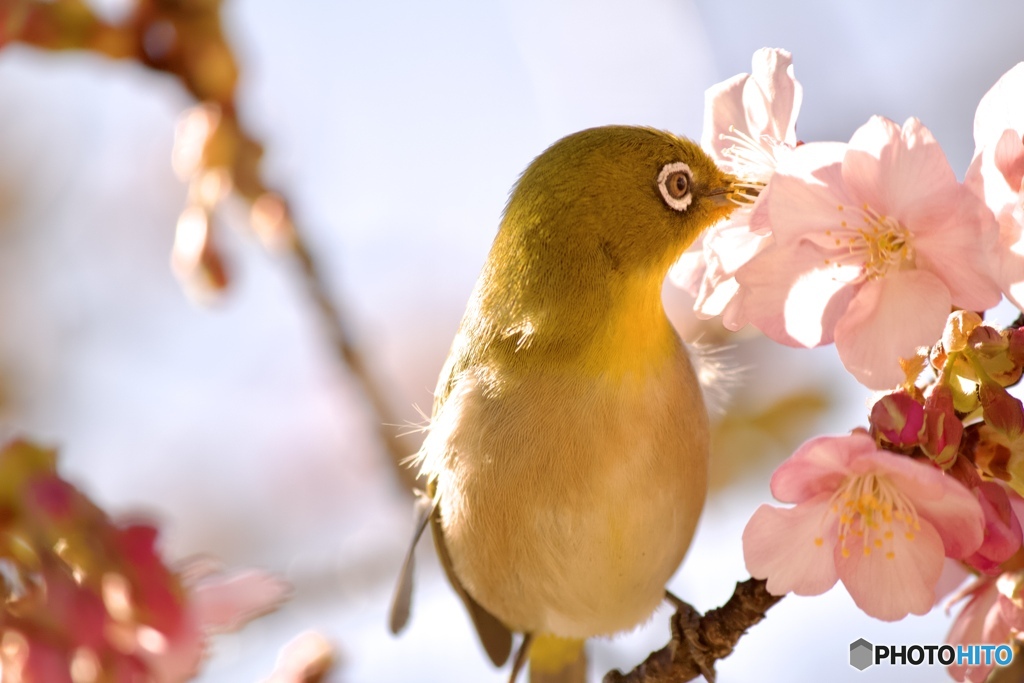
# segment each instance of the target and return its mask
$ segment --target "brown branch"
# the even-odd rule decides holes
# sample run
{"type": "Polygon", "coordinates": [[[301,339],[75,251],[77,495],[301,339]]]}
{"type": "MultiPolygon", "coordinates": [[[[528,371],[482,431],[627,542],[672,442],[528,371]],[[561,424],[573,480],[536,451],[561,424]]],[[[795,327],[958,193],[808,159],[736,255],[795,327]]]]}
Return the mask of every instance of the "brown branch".
{"type": "Polygon", "coordinates": [[[264,148],[239,120],[235,99],[238,69],[233,52],[221,28],[220,0],[137,0],[133,11],[122,23],[112,24],[101,20],[83,0],[9,0],[0,3],[0,48],[14,41],[49,50],[87,50],[113,58],[132,60],[155,71],[171,75],[202,105],[210,125],[202,140],[202,155],[184,171],[176,169],[190,181],[189,208],[179,222],[179,232],[188,236],[175,246],[175,272],[189,284],[205,291],[222,289],[228,281],[212,238],[212,210],[229,188],[249,203],[254,231],[268,249],[289,254],[334,354],[354,378],[378,421],[378,432],[399,477],[411,491],[416,477],[401,464],[410,453],[397,434],[397,421],[384,392],[359,347],[352,342],[341,308],[336,304],[311,249],[293,217],[287,199],[264,184],[260,163],[264,148]],[[187,230],[181,229],[187,213],[187,230]]]}
{"type": "Polygon", "coordinates": [[[765,580],[750,579],[737,585],[731,598],[721,607],[710,611],[702,617],[688,606],[681,607],[671,618],[671,639],[665,647],[649,655],[647,659],[626,675],[617,670],[607,673],[603,683],[679,683],[692,680],[703,674],[708,681],[714,681],[714,662],[731,654],[740,637],[752,626],[764,619],[766,611],[783,597],[768,593],[765,580]]]}

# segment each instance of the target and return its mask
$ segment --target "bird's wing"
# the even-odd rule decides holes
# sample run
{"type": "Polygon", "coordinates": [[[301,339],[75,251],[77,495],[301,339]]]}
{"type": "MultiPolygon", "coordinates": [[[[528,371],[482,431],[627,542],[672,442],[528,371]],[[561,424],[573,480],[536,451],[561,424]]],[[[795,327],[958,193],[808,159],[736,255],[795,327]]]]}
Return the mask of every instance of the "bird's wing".
{"type": "Polygon", "coordinates": [[[494,616],[476,602],[463,586],[455,573],[445,542],[440,520],[440,508],[438,505],[431,516],[430,522],[437,553],[449,581],[465,605],[483,646],[491,661],[497,666],[502,666],[507,660],[511,651],[512,641],[511,631],[494,616]]]}
{"type": "Polygon", "coordinates": [[[433,515],[436,505],[433,500],[421,491],[416,491],[416,501],[415,505],[416,523],[413,537],[401,568],[390,610],[389,621],[389,627],[392,634],[398,634],[407,624],[410,614],[415,558],[415,549],[428,523],[433,515]]]}
{"type": "MultiPolygon", "coordinates": [[[[455,573],[446,547],[440,522],[439,502],[431,496],[418,491],[416,505],[416,523],[413,538],[402,566],[390,609],[389,626],[392,633],[397,634],[405,627],[409,619],[413,584],[415,548],[428,523],[431,527],[437,553],[447,578],[465,605],[483,646],[492,662],[497,666],[502,666],[507,660],[511,650],[512,636],[508,628],[475,601],[464,588],[455,573]]],[[[433,494],[433,482],[428,487],[433,494]]]]}
{"type": "MultiPolygon", "coordinates": [[[[418,524],[413,544],[417,541],[428,519],[430,524],[437,554],[448,580],[463,602],[487,654],[495,666],[502,666],[510,655],[512,643],[511,631],[477,602],[464,587],[455,572],[446,545],[440,517],[440,501],[436,491],[436,482],[428,472],[427,498],[432,502],[425,519],[418,524]]],[[[442,370],[435,393],[432,413],[434,417],[439,415],[459,379],[473,362],[473,357],[469,350],[472,346],[458,336],[442,370]]],[[[392,624],[398,623],[394,618],[403,616],[395,607],[404,608],[404,618],[408,617],[408,601],[411,596],[411,576],[407,581],[404,576],[400,581],[392,616],[392,624]],[[399,597],[404,597],[406,605],[399,604],[399,597]],[[402,591],[409,591],[407,596],[402,591]]],[[[407,564],[411,573],[412,560],[407,560],[407,564]]]]}

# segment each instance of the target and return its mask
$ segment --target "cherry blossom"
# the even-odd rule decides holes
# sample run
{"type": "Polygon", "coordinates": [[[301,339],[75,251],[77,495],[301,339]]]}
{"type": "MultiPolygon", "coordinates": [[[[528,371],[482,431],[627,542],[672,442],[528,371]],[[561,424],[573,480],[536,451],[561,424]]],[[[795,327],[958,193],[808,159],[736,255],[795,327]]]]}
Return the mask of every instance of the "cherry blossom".
{"type": "Polygon", "coordinates": [[[705,95],[705,124],[701,142],[703,147],[727,171],[748,182],[767,184],[781,155],[794,148],[797,142],[795,126],[802,100],[802,87],[794,77],[791,53],[784,50],[763,48],[753,54],[751,74],[739,74],[708,89],[705,95]]]}
{"type": "Polygon", "coordinates": [[[775,471],[770,490],[779,501],[796,504],[789,509],[763,505],[753,514],[742,536],[746,567],[753,577],[767,579],[767,589],[774,594],[816,595],[825,592],[841,579],[858,606],[868,614],[884,620],[899,620],[909,613],[924,614],[932,608],[945,557],[963,558],[975,552],[983,541],[984,515],[976,497],[961,484],[931,464],[879,450],[870,436],[860,431],[841,437],[819,437],[804,444],[775,471]]]}
{"type": "Polygon", "coordinates": [[[912,357],[918,347],[929,346],[941,335],[951,306],[984,311],[999,302],[1000,289],[987,273],[998,230],[993,214],[958,181],[933,136],[917,119],[909,119],[902,127],[887,119],[874,117],[854,133],[849,145],[813,142],[794,150],[777,170],[757,212],[764,214],[772,229],[772,241],[737,271],[736,278],[743,295],[735,321],[752,323],[776,341],[795,346],[811,347],[835,342],[841,360],[854,377],[870,388],[882,389],[899,384],[905,378],[898,359],[912,357]]]}
{"type": "MultiPolygon", "coordinates": [[[[792,57],[786,50],[763,48],[753,54],[751,74],[739,74],[708,89],[705,96],[705,122],[701,145],[721,166],[740,180],[740,186],[759,191],[768,183],[778,164],[797,144],[795,126],[802,99],[802,87],[793,74],[792,57]]],[[[738,292],[734,276],[737,269],[759,251],[768,236],[767,226],[757,229],[751,225],[753,207],[745,203],[732,214],[727,222],[709,231],[695,249],[684,254],[670,272],[671,281],[695,295],[695,311],[704,319],[722,315],[731,320],[730,304],[738,292]]]]}
{"type": "Polygon", "coordinates": [[[240,628],[245,622],[278,606],[289,590],[285,583],[267,573],[251,570],[222,577],[209,564],[192,562],[179,571],[167,565],[158,550],[158,530],[151,522],[115,522],[56,472],[56,453],[17,440],[0,449],[0,507],[5,511],[0,526],[0,579],[4,587],[4,605],[0,615],[3,637],[0,660],[3,679],[28,683],[69,683],[88,680],[149,680],[158,683],[178,683],[196,676],[212,633],[240,628]]]}
{"type": "Polygon", "coordinates": [[[1009,299],[1020,308],[1024,303],[1024,185],[1024,73],[1024,61],[1005,73],[980,101],[974,122],[975,154],[964,183],[981,197],[999,219],[999,244],[996,279],[1009,299]]]}
{"type": "MultiPolygon", "coordinates": [[[[1024,629],[1024,611],[1018,594],[1020,590],[1020,577],[1008,573],[999,577],[984,577],[974,582],[951,599],[946,607],[967,598],[967,602],[956,618],[947,637],[947,642],[954,646],[982,644],[998,645],[1011,642],[1011,638],[1024,629]]],[[[989,664],[954,664],[947,668],[954,680],[972,683],[985,683],[993,666],[989,664]]]]}

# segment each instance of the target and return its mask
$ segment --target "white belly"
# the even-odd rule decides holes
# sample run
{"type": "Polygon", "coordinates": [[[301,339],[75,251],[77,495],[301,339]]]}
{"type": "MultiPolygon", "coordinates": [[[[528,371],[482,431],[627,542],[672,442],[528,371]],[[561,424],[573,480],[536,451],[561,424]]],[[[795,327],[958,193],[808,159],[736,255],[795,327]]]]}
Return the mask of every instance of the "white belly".
{"type": "Polygon", "coordinates": [[[572,372],[531,375],[529,385],[496,381],[486,367],[472,370],[462,377],[435,419],[425,445],[425,471],[437,477],[443,529],[455,571],[474,598],[513,630],[583,638],[627,630],[646,620],[664,596],[664,588],[689,546],[705,498],[708,442],[707,420],[697,381],[681,346],[678,354],[644,377],[584,379],[572,372]]]}

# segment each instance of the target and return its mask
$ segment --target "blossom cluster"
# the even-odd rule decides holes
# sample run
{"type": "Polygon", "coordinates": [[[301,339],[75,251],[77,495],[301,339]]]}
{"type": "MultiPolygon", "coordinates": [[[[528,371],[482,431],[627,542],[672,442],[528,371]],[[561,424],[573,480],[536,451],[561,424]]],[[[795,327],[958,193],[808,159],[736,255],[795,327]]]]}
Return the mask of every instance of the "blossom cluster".
{"type": "MultiPolygon", "coordinates": [[[[1024,62],[1009,70],[982,98],[975,117],[975,155],[961,183],[931,132],[915,117],[901,124],[876,115],[856,131],[848,142],[801,142],[795,135],[802,94],[789,52],[765,48],[754,54],[752,74],[741,74],[708,90],[703,146],[736,180],[738,210],[673,268],[672,279],[695,295],[695,311],[703,318],[718,316],[729,330],[750,324],[778,343],[807,348],[834,343],[843,365],[861,384],[881,392],[871,408],[868,426],[846,435],[818,437],[804,444],[775,471],[770,484],[774,497],[792,507],[760,506],[746,526],[742,541],[748,570],[775,594],[819,595],[841,581],[863,612],[886,621],[929,612],[947,592],[945,575],[975,576],[951,603],[967,599],[948,636],[951,644],[1018,644],[1024,637],[1024,405],[1008,391],[1024,373],[1024,314],[1005,330],[986,324],[983,314],[1005,298],[1019,309],[1024,297],[1024,62]]],[[[953,666],[949,671],[956,680],[984,681],[991,666],[953,666]]]]}
{"type": "Polygon", "coordinates": [[[210,634],[233,629],[280,604],[289,589],[285,583],[261,572],[249,571],[225,575],[209,561],[196,560],[175,571],[168,567],[157,552],[157,529],[149,523],[115,523],[80,492],[56,473],[56,453],[18,440],[0,449],[0,587],[3,593],[3,607],[0,611],[0,670],[3,680],[29,683],[136,682],[174,683],[192,678],[198,670],[210,634]]]}

